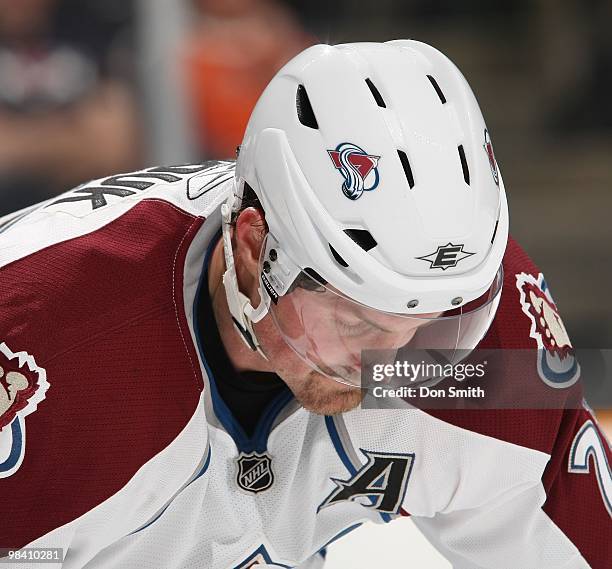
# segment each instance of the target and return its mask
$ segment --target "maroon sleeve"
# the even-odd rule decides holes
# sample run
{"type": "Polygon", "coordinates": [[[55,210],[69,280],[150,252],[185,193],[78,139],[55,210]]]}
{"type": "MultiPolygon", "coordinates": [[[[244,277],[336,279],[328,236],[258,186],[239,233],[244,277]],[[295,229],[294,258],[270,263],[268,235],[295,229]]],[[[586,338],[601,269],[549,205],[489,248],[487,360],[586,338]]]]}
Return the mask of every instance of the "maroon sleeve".
{"type": "Polygon", "coordinates": [[[196,410],[203,384],[183,305],[183,271],[186,252],[203,221],[159,200],[145,200],[99,230],[51,246],[0,268],[0,505],[0,548],[19,547],[77,518],[121,489],[144,463],[168,446],[185,426],[196,410]]]}
{"type": "MultiPolygon", "coordinates": [[[[547,428],[541,429],[537,421],[529,421],[524,433],[531,438],[539,432],[548,433],[537,445],[534,440],[527,445],[552,455],[542,478],[547,497],[543,510],[574,544],[594,569],[607,569],[612,567],[612,457],[610,445],[592,412],[577,399],[578,405],[570,404],[568,409],[544,410],[537,412],[539,419],[548,416],[551,420],[547,428]]],[[[510,237],[504,261],[506,280],[505,297],[502,301],[501,314],[492,330],[493,336],[489,338],[489,345],[505,349],[535,349],[539,363],[530,370],[522,370],[520,375],[561,387],[572,382],[571,366],[573,349],[562,322],[558,308],[551,295],[546,282],[536,265],[515,241],[510,237]],[[557,375],[543,364],[545,357],[556,357],[568,370],[557,375]]],[[[581,387],[577,383],[574,393],[581,387]]]]}
{"type": "Polygon", "coordinates": [[[605,434],[591,411],[584,408],[566,410],[563,416],[550,460],[543,477],[543,481],[547,496],[543,509],[554,522],[576,546],[593,569],[607,569],[612,567],[612,452],[605,434]]]}

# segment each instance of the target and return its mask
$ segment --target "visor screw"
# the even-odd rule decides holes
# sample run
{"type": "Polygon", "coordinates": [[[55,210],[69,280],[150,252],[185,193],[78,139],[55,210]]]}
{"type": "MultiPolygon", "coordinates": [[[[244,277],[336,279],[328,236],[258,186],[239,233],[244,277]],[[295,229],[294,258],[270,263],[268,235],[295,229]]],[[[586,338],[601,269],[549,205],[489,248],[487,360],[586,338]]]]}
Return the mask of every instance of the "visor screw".
{"type": "Polygon", "coordinates": [[[456,297],[451,300],[451,304],[454,306],[456,306],[462,303],[463,302],[463,298],[459,296],[460,297],[456,297]]]}
{"type": "Polygon", "coordinates": [[[407,305],[408,308],[413,308],[417,307],[419,303],[418,299],[413,299],[408,302],[407,305]]]}
{"type": "Polygon", "coordinates": [[[264,261],[263,266],[263,270],[265,274],[270,273],[271,267],[268,261],[264,261]]]}
{"type": "Polygon", "coordinates": [[[269,256],[270,260],[274,262],[275,261],[277,260],[277,252],[275,249],[271,249],[269,252],[269,256]]]}

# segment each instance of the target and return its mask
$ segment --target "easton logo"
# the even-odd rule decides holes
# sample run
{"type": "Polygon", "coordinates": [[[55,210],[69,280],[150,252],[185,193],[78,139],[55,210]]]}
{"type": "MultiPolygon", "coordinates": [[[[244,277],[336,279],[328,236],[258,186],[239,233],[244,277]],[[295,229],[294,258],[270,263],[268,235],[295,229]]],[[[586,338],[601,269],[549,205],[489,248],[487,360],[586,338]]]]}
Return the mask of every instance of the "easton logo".
{"type": "Polygon", "coordinates": [[[495,183],[499,186],[499,175],[496,160],[494,154],[492,145],[490,137],[487,129],[484,129],[484,136],[485,142],[483,145],[488,157],[490,166],[495,183]]]}
{"type": "Polygon", "coordinates": [[[421,257],[417,257],[417,259],[426,261],[430,263],[430,269],[440,269],[445,270],[456,266],[461,261],[475,254],[463,250],[464,244],[455,245],[450,242],[445,245],[438,247],[436,251],[427,255],[421,257]]]}
{"type": "Polygon", "coordinates": [[[25,453],[25,417],[37,410],[38,405],[45,399],[45,394],[49,387],[44,369],[37,366],[34,358],[25,352],[12,352],[5,343],[0,342],[0,478],[9,477],[19,469],[25,453]]]}
{"type": "Polygon", "coordinates": [[[240,488],[251,493],[259,493],[271,487],[274,481],[273,472],[271,466],[271,456],[254,452],[249,454],[241,453],[237,459],[238,468],[237,483],[240,488]]]}
{"type": "Polygon", "coordinates": [[[335,150],[328,150],[328,153],[334,165],[340,172],[344,179],[342,186],[342,191],[347,198],[354,200],[360,198],[364,191],[370,191],[375,189],[379,183],[378,162],[381,156],[370,155],[360,147],[351,143],[345,142],[339,144],[335,150]]]}

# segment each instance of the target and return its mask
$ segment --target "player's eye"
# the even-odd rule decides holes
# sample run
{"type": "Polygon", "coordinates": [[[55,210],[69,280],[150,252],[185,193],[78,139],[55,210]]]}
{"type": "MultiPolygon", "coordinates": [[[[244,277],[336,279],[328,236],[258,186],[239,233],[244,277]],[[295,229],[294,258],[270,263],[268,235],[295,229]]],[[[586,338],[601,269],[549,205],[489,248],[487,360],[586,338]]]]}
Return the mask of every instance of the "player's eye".
{"type": "Polygon", "coordinates": [[[387,331],[379,327],[374,324],[361,319],[356,319],[342,318],[336,320],[336,324],[339,331],[343,336],[357,336],[372,333],[385,333],[387,331]]]}
{"type": "Polygon", "coordinates": [[[338,330],[342,336],[349,336],[349,337],[361,335],[371,330],[373,328],[362,321],[351,323],[340,320],[339,319],[336,323],[338,330]]]}

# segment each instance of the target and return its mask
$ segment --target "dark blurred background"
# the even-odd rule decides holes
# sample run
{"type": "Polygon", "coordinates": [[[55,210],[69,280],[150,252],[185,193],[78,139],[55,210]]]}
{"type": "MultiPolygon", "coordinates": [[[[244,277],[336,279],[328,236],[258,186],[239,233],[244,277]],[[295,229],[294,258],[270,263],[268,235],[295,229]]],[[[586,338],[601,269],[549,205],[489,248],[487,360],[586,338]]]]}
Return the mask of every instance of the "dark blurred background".
{"type": "Polygon", "coordinates": [[[545,273],[575,346],[585,348],[612,347],[612,269],[610,265],[612,246],[612,70],[612,3],[608,0],[413,0],[341,1],[203,0],[0,0],[0,216],[50,197],[85,180],[148,165],[234,156],[250,111],[266,83],[285,61],[309,44],[411,38],[432,44],[453,59],[472,85],[486,117],[509,196],[512,232],[545,273]]]}

